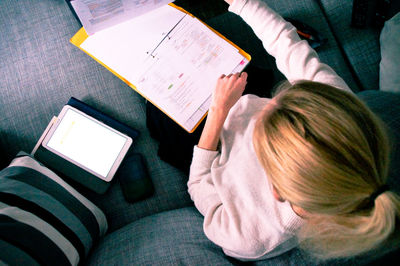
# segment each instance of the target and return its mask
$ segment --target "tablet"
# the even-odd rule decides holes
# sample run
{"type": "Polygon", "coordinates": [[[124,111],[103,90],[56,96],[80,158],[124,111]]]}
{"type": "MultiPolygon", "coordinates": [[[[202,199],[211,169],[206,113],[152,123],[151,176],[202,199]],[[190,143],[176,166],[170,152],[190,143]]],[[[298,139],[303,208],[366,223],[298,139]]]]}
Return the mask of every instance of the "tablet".
{"type": "Polygon", "coordinates": [[[56,121],[42,142],[42,146],[68,161],[82,168],[88,172],[107,182],[111,181],[114,175],[132,143],[132,138],[112,128],[76,109],[68,105],[65,105],[59,115],[56,121]]]}

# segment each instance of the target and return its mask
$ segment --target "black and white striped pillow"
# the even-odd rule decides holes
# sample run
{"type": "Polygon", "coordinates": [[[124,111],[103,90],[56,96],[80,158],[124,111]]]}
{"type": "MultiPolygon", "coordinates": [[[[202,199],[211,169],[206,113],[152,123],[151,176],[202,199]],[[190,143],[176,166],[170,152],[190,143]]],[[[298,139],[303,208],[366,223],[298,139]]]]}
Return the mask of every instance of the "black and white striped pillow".
{"type": "Polygon", "coordinates": [[[0,171],[0,263],[32,265],[38,264],[45,265],[76,265],[86,257],[94,242],[104,235],[107,229],[107,223],[105,215],[100,209],[65,182],[53,172],[39,163],[26,153],[21,153],[11,163],[8,167],[0,171]]]}

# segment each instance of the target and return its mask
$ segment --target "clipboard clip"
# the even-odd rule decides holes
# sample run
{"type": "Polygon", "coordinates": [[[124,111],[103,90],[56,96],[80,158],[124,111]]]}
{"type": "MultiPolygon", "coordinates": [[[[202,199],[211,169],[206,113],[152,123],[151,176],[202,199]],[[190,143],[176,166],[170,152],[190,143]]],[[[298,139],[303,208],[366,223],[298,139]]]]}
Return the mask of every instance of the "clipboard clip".
{"type": "Polygon", "coordinates": [[[173,26],[175,27],[172,27],[170,31],[169,30],[166,34],[164,31],[161,35],[165,35],[155,48],[151,51],[147,51],[146,53],[150,56],[153,56],[151,57],[155,58],[155,54],[154,56],[153,54],[157,48],[161,45],[166,38],[168,38],[169,41],[172,37],[170,36],[171,32],[175,29],[180,22],[185,18],[187,14],[186,14],[173,26]]]}
{"type": "Polygon", "coordinates": [[[148,51],[145,53],[154,58],[155,58],[155,54],[154,56],[153,53],[155,50],[155,49],[152,51],[148,51]]]}

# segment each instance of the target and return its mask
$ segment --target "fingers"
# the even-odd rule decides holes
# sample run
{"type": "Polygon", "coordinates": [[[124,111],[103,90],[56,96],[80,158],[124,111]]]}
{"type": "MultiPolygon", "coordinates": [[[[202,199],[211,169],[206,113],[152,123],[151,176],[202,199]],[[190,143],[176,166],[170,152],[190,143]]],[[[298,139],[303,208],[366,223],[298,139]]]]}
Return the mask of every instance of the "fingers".
{"type": "Polygon", "coordinates": [[[235,80],[240,79],[238,78],[246,80],[248,76],[249,75],[245,72],[240,73],[238,72],[233,74],[232,73],[227,75],[227,76],[224,74],[223,73],[220,77],[220,79],[225,79],[223,78],[231,79],[231,78],[235,80]]]}
{"type": "Polygon", "coordinates": [[[243,93],[247,83],[246,78],[247,80],[247,73],[243,72],[244,73],[236,73],[227,75],[221,75],[217,82],[215,89],[213,93],[212,102],[212,106],[219,108],[218,110],[229,111],[232,106],[237,102],[243,93]]]}
{"type": "Polygon", "coordinates": [[[247,83],[247,79],[248,75],[246,72],[229,74],[226,76],[224,74],[220,76],[220,77],[216,83],[221,85],[219,86],[223,86],[227,88],[227,89],[240,88],[244,89],[247,83]]]}
{"type": "Polygon", "coordinates": [[[248,76],[249,75],[245,72],[241,72],[243,73],[240,73],[240,78],[242,78],[246,80],[248,76]]]}
{"type": "Polygon", "coordinates": [[[231,75],[230,80],[231,82],[229,83],[233,84],[245,86],[245,85],[247,82],[247,73],[245,72],[241,72],[243,73],[236,73],[231,75]]]}

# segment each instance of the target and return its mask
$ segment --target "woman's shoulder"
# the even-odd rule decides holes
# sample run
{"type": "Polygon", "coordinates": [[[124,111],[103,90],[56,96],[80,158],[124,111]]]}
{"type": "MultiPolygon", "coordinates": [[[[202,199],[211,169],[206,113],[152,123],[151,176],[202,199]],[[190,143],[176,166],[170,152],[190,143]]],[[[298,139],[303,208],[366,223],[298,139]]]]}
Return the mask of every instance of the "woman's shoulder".
{"type": "Polygon", "coordinates": [[[251,115],[262,110],[271,100],[270,98],[264,98],[251,94],[247,94],[243,96],[242,96],[232,109],[232,113],[237,114],[249,114],[251,115]]]}

